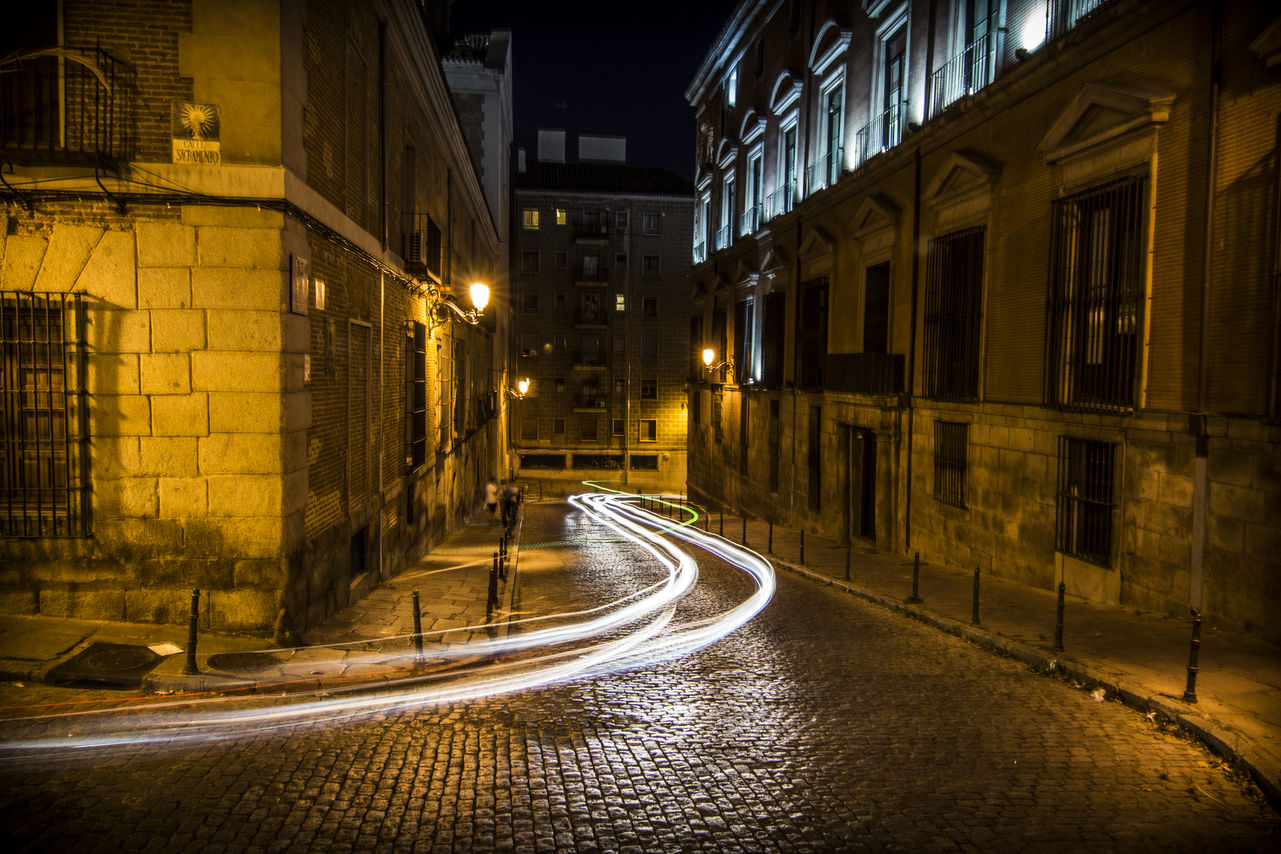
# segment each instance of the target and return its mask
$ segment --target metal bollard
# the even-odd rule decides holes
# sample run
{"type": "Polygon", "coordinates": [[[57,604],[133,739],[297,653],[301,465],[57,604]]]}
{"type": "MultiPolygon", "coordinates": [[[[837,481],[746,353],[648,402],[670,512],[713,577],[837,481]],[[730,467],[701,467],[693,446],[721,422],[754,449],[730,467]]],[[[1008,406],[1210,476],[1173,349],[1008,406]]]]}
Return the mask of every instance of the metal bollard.
{"type": "Polygon", "coordinates": [[[1189,663],[1187,667],[1187,686],[1183,696],[1184,702],[1197,703],[1196,687],[1202,619],[1199,610],[1192,608],[1193,620],[1193,630],[1189,658],[1189,663]]]}
{"type": "Polygon", "coordinates": [[[980,580],[980,570],[977,565],[974,570],[972,608],[972,614],[971,623],[974,625],[980,625],[979,612],[980,580]]]}
{"type": "Polygon", "coordinates": [[[723,507],[720,512],[719,527],[719,535],[723,537],[724,533],[724,512],[723,507]]]}
{"type": "Polygon", "coordinates": [[[424,664],[424,659],[419,591],[415,589],[412,594],[413,621],[416,656],[416,665],[421,666],[424,664]]]}
{"type": "Polygon", "coordinates": [[[747,520],[745,514],[742,520],[742,524],[741,543],[743,546],[747,546],[747,520]]]}
{"type": "Polygon", "coordinates": [[[847,542],[844,579],[848,582],[851,578],[852,542],[847,542]]]}
{"type": "Polygon", "coordinates": [[[188,639],[186,659],[183,673],[189,675],[199,673],[196,663],[196,656],[197,636],[200,592],[198,588],[193,588],[191,598],[188,639]]]}
{"type": "Polygon", "coordinates": [[[1057,595],[1055,638],[1053,648],[1055,652],[1063,651],[1063,635],[1064,613],[1065,583],[1061,582],[1059,583],[1057,595]]]}
{"type": "Polygon", "coordinates": [[[912,586],[911,595],[905,600],[909,603],[919,603],[923,601],[919,596],[919,568],[920,564],[919,557],[919,552],[915,552],[914,555],[912,579],[912,586]]]}
{"type": "Polygon", "coordinates": [[[799,553],[799,563],[804,564],[805,562],[805,532],[803,527],[800,532],[799,553]]]}
{"type": "Polygon", "coordinates": [[[493,611],[497,603],[498,552],[495,552],[493,558],[489,579],[487,603],[487,623],[492,617],[493,611]]]}
{"type": "Polygon", "coordinates": [[[768,525],[768,538],[767,553],[772,554],[773,550],[772,546],[773,540],[773,524],[771,520],[768,525]]]}
{"type": "Polygon", "coordinates": [[[710,533],[710,509],[705,508],[704,518],[705,526],[705,533],[710,533]]]}

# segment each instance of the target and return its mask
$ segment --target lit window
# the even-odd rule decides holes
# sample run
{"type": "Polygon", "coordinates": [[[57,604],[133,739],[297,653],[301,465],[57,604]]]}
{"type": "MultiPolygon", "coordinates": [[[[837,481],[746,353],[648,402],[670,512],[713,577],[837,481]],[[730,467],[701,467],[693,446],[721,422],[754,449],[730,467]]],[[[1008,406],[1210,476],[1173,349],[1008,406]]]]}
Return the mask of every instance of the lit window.
{"type": "Polygon", "coordinates": [[[726,106],[732,109],[736,106],[737,74],[737,70],[735,67],[726,79],[724,86],[726,106]]]}
{"type": "Polygon", "coordinates": [[[616,301],[615,310],[621,312],[625,310],[625,295],[620,293],[621,294],[616,294],[616,301]]]}
{"type": "Polygon", "coordinates": [[[525,208],[523,211],[523,228],[529,230],[535,230],[539,229],[539,210],[535,208],[525,208]]]}
{"type": "Polygon", "coordinates": [[[567,223],[567,211],[558,207],[555,211],[556,223],[557,226],[565,226],[567,223]]]}

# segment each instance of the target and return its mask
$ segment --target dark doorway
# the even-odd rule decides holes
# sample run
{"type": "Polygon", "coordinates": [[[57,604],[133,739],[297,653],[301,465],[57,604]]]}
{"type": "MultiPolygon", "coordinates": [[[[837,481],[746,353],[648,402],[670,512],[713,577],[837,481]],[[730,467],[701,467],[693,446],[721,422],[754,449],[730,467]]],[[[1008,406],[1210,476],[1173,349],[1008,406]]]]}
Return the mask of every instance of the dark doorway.
{"type": "Polygon", "coordinates": [[[867,430],[853,429],[851,439],[850,514],[852,535],[875,542],[876,538],[876,445],[875,434],[867,430]]]}
{"type": "Polygon", "coordinates": [[[350,542],[349,579],[353,581],[367,570],[367,527],[363,527],[352,534],[350,542]]]}

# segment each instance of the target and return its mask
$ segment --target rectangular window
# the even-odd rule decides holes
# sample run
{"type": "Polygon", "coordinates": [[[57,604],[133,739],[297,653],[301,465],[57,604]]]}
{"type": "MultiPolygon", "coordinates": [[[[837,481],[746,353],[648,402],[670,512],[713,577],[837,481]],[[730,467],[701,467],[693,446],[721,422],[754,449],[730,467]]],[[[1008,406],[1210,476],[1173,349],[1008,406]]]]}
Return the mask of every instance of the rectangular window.
{"type": "Polygon", "coordinates": [[[658,454],[633,454],[630,458],[630,467],[634,470],[658,471],[658,454]]]}
{"type": "Polygon", "coordinates": [[[779,178],[778,197],[773,214],[787,213],[792,210],[797,191],[797,152],[798,126],[793,123],[783,131],[779,149],[780,161],[778,171],[779,178]]]}
{"type": "Polygon", "coordinates": [[[744,234],[752,234],[760,228],[763,220],[764,185],[763,172],[763,148],[759,146],[748,156],[743,216],[739,233],[744,234]]]}
{"type": "Polygon", "coordinates": [[[554,418],[552,421],[552,434],[555,436],[563,436],[566,431],[566,418],[554,418]]]}
{"type": "Polygon", "coordinates": [[[563,226],[567,225],[567,213],[566,209],[557,208],[555,211],[555,220],[557,226],[563,226]]]}
{"type": "Polygon", "coordinates": [[[643,264],[642,275],[645,277],[656,277],[660,275],[659,260],[659,256],[655,255],[647,255],[643,257],[643,264]]]}
{"type": "Polygon", "coordinates": [[[535,208],[524,208],[522,214],[522,225],[525,230],[539,230],[539,210],[535,208]]]}
{"type": "Polygon", "coordinates": [[[530,357],[538,355],[538,341],[536,333],[521,333],[520,338],[520,355],[530,357]]]}
{"type": "Polygon", "coordinates": [[[828,303],[828,280],[823,278],[807,284],[801,294],[802,302],[797,331],[798,349],[797,386],[803,389],[815,390],[822,388],[827,349],[828,303]]]}
{"type": "Polygon", "coordinates": [[[614,418],[612,421],[612,435],[615,437],[624,437],[625,421],[621,418],[614,418]]]}
{"type": "Polygon", "coordinates": [[[620,312],[625,311],[625,294],[620,293],[616,294],[615,311],[620,312]]]}
{"type": "Polygon", "coordinates": [[[732,232],[732,226],[736,210],[735,189],[735,176],[732,168],[723,175],[721,199],[721,210],[720,221],[716,235],[715,250],[723,249],[731,245],[733,237],[732,232]]]}
{"type": "Polygon", "coordinates": [[[980,341],[985,228],[975,227],[930,240],[927,262],[927,283],[924,313],[924,375],[926,396],[945,400],[977,400],[979,391],[980,341]]]}
{"type": "Polygon", "coordinates": [[[660,233],[661,216],[655,212],[647,212],[643,214],[643,227],[644,233],[652,235],[660,233]]]}
{"type": "Polygon", "coordinates": [[[736,105],[737,93],[737,68],[733,69],[725,80],[724,87],[724,92],[725,104],[729,109],[733,109],[736,105]]]}
{"type": "Polygon", "coordinates": [[[539,293],[534,293],[526,292],[522,294],[522,314],[539,314],[539,293]]]}
{"type": "Polygon", "coordinates": [[[522,418],[521,423],[521,439],[524,441],[534,441],[538,439],[538,419],[535,417],[527,416],[522,418]]]}
{"type": "Polygon", "coordinates": [[[80,296],[7,292],[0,295],[0,371],[0,451],[0,535],[12,537],[62,537],[90,534],[89,504],[90,496],[85,469],[88,419],[83,392],[86,372],[83,305],[80,296]]]}
{"type": "Polygon", "coordinates": [[[554,296],[554,309],[557,313],[567,311],[567,295],[564,293],[556,293],[554,296]]]}
{"type": "Polygon", "coordinates": [[[627,267],[627,255],[622,253],[615,254],[615,270],[625,270],[627,267]]]}
{"type": "Polygon", "coordinates": [[[559,250],[555,252],[554,260],[555,266],[558,269],[566,269],[568,266],[568,252],[563,250],[559,250]]]}
{"type": "Polygon", "coordinates": [[[750,299],[736,303],[735,324],[738,339],[735,354],[736,383],[742,384],[751,382],[754,378],[754,302],[750,299]]]}
{"type": "Polygon", "coordinates": [[[643,378],[640,383],[640,399],[647,400],[657,400],[657,396],[658,382],[656,378],[643,378]]]}
{"type": "Polygon", "coordinates": [[[614,382],[614,395],[621,396],[625,394],[626,386],[625,380],[617,377],[614,382]]]}
{"type": "Polygon", "coordinates": [[[888,345],[888,334],[890,274],[890,262],[886,261],[866,268],[863,325],[863,353],[886,353],[888,345]]]}
{"type": "Polygon", "coordinates": [[[553,386],[555,394],[564,394],[567,390],[567,385],[565,377],[555,377],[553,380],[553,386]]]}
{"type": "Polygon", "coordinates": [[[599,418],[595,416],[588,416],[580,419],[580,438],[584,441],[598,441],[599,418]]]}
{"type": "Polygon", "coordinates": [[[409,451],[407,455],[411,471],[417,469],[426,462],[427,432],[427,326],[413,321],[408,342],[410,352],[408,377],[409,387],[409,402],[408,435],[409,451]]]}
{"type": "Polygon", "coordinates": [[[935,420],[934,472],[934,497],[938,502],[965,508],[965,487],[967,455],[968,424],[935,420]]]}
{"type": "Polygon", "coordinates": [[[786,303],[786,292],[779,291],[765,295],[762,323],[761,350],[761,379],[764,386],[771,388],[782,387],[783,379],[786,303]]]}
{"type": "Polygon", "coordinates": [[[642,299],[642,317],[649,318],[657,318],[659,314],[658,308],[659,304],[659,300],[657,296],[644,296],[642,299]]]}
{"type": "Polygon", "coordinates": [[[657,421],[654,419],[642,419],[639,423],[639,440],[643,442],[657,442],[657,421]]]}
{"type": "Polygon", "coordinates": [[[839,179],[843,163],[844,103],[844,88],[842,80],[825,93],[826,116],[824,140],[825,148],[824,155],[826,159],[824,174],[826,186],[833,186],[839,179]]]}
{"type": "Polygon", "coordinates": [[[1134,176],[1058,200],[1053,209],[1051,261],[1050,389],[1052,403],[1064,408],[1125,411],[1136,406],[1136,372],[1143,301],[1146,178],[1134,176]]]}
{"type": "Polygon", "coordinates": [[[618,231],[626,231],[628,224],[628,211],[615,211],[615,229],[618,231]]]}
{"type": "Polygon", "coordinates": [[[1056,547],[1059,551],[1105,567],[1110,566],[1113,540],[1115,444],[1060,436],[1058,457],[1057,510],[1057,530],[1056,547]]]}
{"type": "Polygon", "coordinates": [[[641,354],[643,359],[656,359],[658,356],[658,342],[657,338],[651,337],[642,337],[642,341],[641,354]]]}
{"type": "Polygon", "coordinates": [[[539,253],[535,250],[526,250],[522,252],[522,272],[529,273],[534,273],[539,272],[539,253]]]}

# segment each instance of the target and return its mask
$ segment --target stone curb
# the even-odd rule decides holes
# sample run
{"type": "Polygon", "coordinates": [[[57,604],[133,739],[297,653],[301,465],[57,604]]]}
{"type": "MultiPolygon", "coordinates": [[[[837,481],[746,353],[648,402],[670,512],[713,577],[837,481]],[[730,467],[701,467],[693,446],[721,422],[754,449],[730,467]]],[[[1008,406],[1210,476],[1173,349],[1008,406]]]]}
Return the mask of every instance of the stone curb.
{"type": "Polygon", "coordinates": [[[1202,743],[1213,753],[1248,773],[1275,811],[1281,812],[1281,768],[1261,755],[1257,762],[1237,745],[1243,740],[1219,722],[1193,712],[1173,698],[1152,694],[1140,685],[1128,688],[1111,677],[1097,673],[1090,666],[1058,656],[1050,657],[1043,651],[1008,639],[975,626],[930,613],[919,607],[862,588],[769,555],[773,563],[809,580],[828,585],[947,633],[960,636],[985,649],[1014,658],[1033,668],[1059,673],[1082,683],[1099,685],[1110,696],[1145,715],[1153,711],[1202,743]]]}

